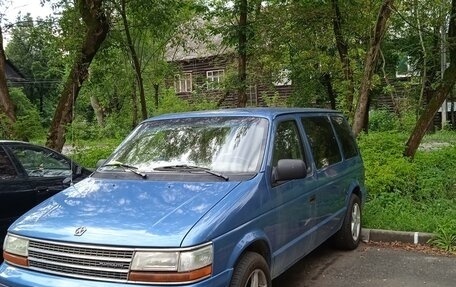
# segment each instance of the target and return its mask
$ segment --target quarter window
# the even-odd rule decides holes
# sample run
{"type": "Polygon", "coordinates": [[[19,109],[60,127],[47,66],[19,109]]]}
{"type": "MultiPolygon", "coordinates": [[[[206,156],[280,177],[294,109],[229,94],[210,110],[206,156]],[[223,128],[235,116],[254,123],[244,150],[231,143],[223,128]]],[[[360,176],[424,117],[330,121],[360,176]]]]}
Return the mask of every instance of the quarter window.
{"type": "Polygon", "coordinates": [[[273,165],[275,167],[280,159],[299,159],[304,160],[302,144],[297,125],[295,121],[287,121],[279,123],[276,131],[274,144],[273,165]]]}
{"type": "Polygon", "coordinates": [[[3,149],[0,146],[0,179],[3,180],[14,179],[17,175],[16,171],[14,167],[9,158],[3,149]]]}
{"type": "Polygon", "coordinates": [[[342,146],[343,153],[345,158],[350,158],[355,157],[358,153],[355,140],[352,134],[350,127],[347,122],[343,117],[335,116],[330,118],[332,122],[337,135],[342,146]]]}
{"type": "Polygon", "coordinates": [[[302,123],[306,132],[307,138],[311,147],[316,166],[319,169],[323,168],[336,163],[340,162],[342,159],[337,141],[330,122],[327,117],[306,117],[302,119],[302,123]]]}

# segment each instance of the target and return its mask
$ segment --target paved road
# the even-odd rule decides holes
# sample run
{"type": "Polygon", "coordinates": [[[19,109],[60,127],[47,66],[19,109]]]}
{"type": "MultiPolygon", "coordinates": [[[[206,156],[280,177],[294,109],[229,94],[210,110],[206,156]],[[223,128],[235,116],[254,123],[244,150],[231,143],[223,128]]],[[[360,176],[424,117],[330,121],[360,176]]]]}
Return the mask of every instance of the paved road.
{"type": "Polygon", "coordinates": [[[299,262],[289,270],[273,281],[273,287],[306,287],[310,286],[323,287],[356,287],[360,286],[367,287],[418,287],[422,286],[431,287],[456,287],[456,256],[447,256],[431,255],[420,252],[388,248],[366,244],[362,244],[357,250],[349,252],[338,251],[326,246],[321,247],[299,262]]]}

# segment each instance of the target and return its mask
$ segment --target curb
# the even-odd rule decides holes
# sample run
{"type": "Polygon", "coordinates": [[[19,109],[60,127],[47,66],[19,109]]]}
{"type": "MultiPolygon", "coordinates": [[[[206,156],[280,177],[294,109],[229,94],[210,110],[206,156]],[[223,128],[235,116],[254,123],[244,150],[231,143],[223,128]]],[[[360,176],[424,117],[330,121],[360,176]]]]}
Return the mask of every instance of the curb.
{"type": "Polygon", "coordinates": [[[362,229],[361,236],[361,240],[365,242],[373,241],[390,242],[397,242],[419,244],[425,244],[436,235],[430,233],[416,232],[393,231],[389,230],[373,229],[362,229]]]}

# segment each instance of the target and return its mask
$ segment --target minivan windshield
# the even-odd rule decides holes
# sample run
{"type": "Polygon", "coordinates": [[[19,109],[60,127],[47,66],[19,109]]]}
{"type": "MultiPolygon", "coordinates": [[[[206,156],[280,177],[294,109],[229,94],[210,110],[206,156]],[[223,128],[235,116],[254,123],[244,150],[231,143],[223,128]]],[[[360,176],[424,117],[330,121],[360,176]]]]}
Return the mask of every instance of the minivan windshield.
{"type": "Polygon", "coordinates": [[[174,171],[178,168],[191,169],[199,168],[222,173],[256,173],[260,168],[265,148],[268,126],[268,122],[265,118],[251,117],[206,117],[194,118],[187,118],[156,120],[143,123],[119,146],[111,157],[100,169],[105,170],[113,170],[120,165],[128,167],[138,172],[153,172],[174,171]]]}

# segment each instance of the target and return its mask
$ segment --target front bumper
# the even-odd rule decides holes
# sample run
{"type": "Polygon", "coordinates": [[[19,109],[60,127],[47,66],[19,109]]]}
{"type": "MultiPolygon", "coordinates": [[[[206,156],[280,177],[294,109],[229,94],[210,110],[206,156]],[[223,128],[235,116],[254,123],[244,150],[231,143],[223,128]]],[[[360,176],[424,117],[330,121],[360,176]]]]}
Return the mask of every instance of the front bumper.
{"type": "Polygon", "coordinates": [[[53,275],[34,271],[9,265],[4,262],[0,267],[0,287],[82,287],[113,287],[138,286],[171,287],[179,287],[183,286],[188,287],[225,287],[229,285],[232,273],[232,270],[226,270],[223,272],[202,281],[196,283],[184,285],[152,285],[128,283],[119,283],[87,280],[53,275]]]}

